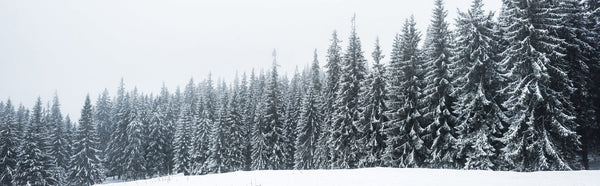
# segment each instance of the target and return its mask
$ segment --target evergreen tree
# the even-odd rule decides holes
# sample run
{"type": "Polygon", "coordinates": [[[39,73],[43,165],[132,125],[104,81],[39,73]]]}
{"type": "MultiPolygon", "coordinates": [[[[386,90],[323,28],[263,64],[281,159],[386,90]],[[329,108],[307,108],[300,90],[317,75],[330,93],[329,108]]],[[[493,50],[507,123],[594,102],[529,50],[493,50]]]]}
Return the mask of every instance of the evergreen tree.
{"type": "Polygon", "coordinates": [[[276,170],[285,168],[285,143],[283,115],[283,107],[280,90],[279,89],[278,76],[276,58],[276,52],[273,50],[273,58],[274,56],[273,66],[268,83],[266,87],[263,107],[258,107],[264,110],[262,114],[257,116],[263,116],[257,124],[256,129],[255,143],[253,146],[254,151],[253,154],[253,160],[257,160],[253,164],[253,169],[259,169],[276,170]]]}
{"type": "Polygon", "coordinates": [[[17,165],[18,169],[18,173],[15,180],[18,185],[55,185],[60,184],[55,171],[57,168],[55,161],[49,153],[50,147],[50,141],[49,141],[46,123],[43,119],[41,100],[39,97],[32,111],[29,125],[27,127],[27,131],[24,137],[21,150],[18,156],[20,159],[17,165]]]}
{"type": "MultiPolygon", "coordinates": [[[[242,81],[240,85],[239,92],[239,103],[237,103],[239,107],[238,111],[241,116],[242,124],[244,144],[243,153],[244,159],[243,170],[247,171],[251,170],[252,158],[251,160],[252,148],[252,138],[253,120],[254,114],[253,95],[253,91],[252,87],[255,83],[254,73],[252,72],[250,80],[251,84],[249,87],[248,83],[246,73],[243,74],[242,81]]],[[[232,118],[237,114],[231,113],[232,118]]]]}
{"type": "Polygon", "coordinates": [[[126,130],[127,138],[126,145],[123,152],[124,156],[124,164],[123,166],[125,179],[131,179],[135,180],[145,178],[146,169],[145,164],[146,163],[144,155],[145,150],[143,146],[144,141],[143,132],[144,133],[142,120],[143,120],[141,112],[141,106],[138,100],[137,90],[133,90],[135,91],[128,96],[132,96],[130,100],[131,109],[128,116],[126,116],[130,122],[127,126],[126,130]]]}
{"type": "Polygon", "coordinates": [[[196,124],[197,118],[197,112],[196,114],[197,104],[198,100],[197,100],[195,88],[193,79],[190,79],[189,83],[185,86],[184,94],[181,107],[182,107],[177,124],[175,135],[174,143],[175,159],[175,173],[184,173],[184,175],[189,175],[194,172],[193,168],[194,158],[196,158],[193,153],[194,153],[194,135],[195,131],[193,126],[196,124]]]}
{"type": "MultiPolygon", "coordinates": [[[[586,14],[585,18],[587,21],[586,28],[591,34],[590,40],[595,41],[590,45],[595,49],[590,58],[592,62],[595,61],[597,63],[588,64],[589,69],[591,76],[592,74],[591,80],[596,83],[589,84],[590,93],[593,100],[593,109],[595,110],[595,114],[596,122],[591,131],[587,134],[589,138],[586,142],[589,143],[588,147],[597,147],[600,143],[600,123],[597,118],[600,118],[600,87],[597,82],[600,82],[600,65],[597,61],[600,61],[600,1],[596,0],[587,0],[583,1],[586,14]]],[[[591,148],[590,151],[599,150],[591,148]]]]}
{"type": "MultiPolygon", "coordinates": [[[[228,109],[227,105],[228,101],[228,96],[225,90],[222,90],[221,91],[221,97],[219,103],[220,105],[217,118],[214,124],[210,129],[210,139],[209,156],[206,164],[206,168],[208,172],[213,173],[219,173],[228,172],[231,170],[230,163],[228,158],[229,142],[228,138],[231,125],[228,119],[228,109]]],[[[219,85],[223,89],[227,87],[224,85],[219,85]]]]}
{"type": "Polygon", "coordinates": [[[489,170],[495,168],[496,153],[500,148],[494,139],[502,136],[502,110],[496,93],[501,86],[500,82],[502,78],[499,74],[496,59],[496,49],[497,45],[494,32],[493,14],[485,14],[481,0],[474,0],[472,5],[468,12],[460,12],[457,20],[458,42],[457,58],[456,62],[461,71],[465,72],[455,81],[457,100],[455,107],[455,112],[458,116],[459,120],[456,127],[459,138],[457,142],[458,157],[462,166],[467,169],[482,169],[489,170]]]}
{"type": "Polygon", "coordinates": [[[266,80],[265,76],[262,71],[255,83],[254,87],[255,103],[253,119],[252,138],[252,147],[251,158],[252,160],[251,165],[251,169],[256,170],[274,169],[270,167],[269,152],[267,144],[266,134],[265,130],[266,126],[264,117],[266,109],[264,109],[266,106],[266,100],[265,90],[266,80]]]}
{"type": "Polygon", "coordinates": [[[376,39],[375,48],[372,54],[374,61],[373,67],[369,75],[365,84],[366,89],[364,94],[361,109],[360,118],[357,124],[356,124],[360,134],[358,141],[363,144],[361,150],[364,154],[359,161],[358,167],[374,167],[383,165],[381,159],[386,147],[385,141],[386,137],[383,131],[383,123],[389,121],[385,113],[388,109],[385,102],[387,91],[385,88],[386,84],[385,75],[385,71],[382,64],[380,62],[384,57],[380,48],[379,39],[376,39]]]}
{"type": "Polygon", "coordinates": [[[111,138],[111,134],[114,130],[112,127],[113,116],[112,111],[113,106],[107,89],[104,89],[101,95],[99,95],[95,105],[93,118],[96,124],[99,140],[99,144],[98,149],[101,150],[100,156],[103,160],[106,156],[108,144],[110,143],[111,138]]]}
{"type": "Polygon", "coordinates": [[[74,154],[71,159],[69,169],[70,170],[69,179],[71,185],[91,185],[100,183],[104,180],[103,168],[99,158],[100,150],[97,148],[99,144],[96,130],[92,116],[92,108],[89,97],[89,94],[86,98],[77,130],[73,145],[73,150],[74,154]]]}
{"type": "Polygon", "coordinates": [[[192,112],[191,105],[184,104],[179,117],[175,134],[174,144],[174,148],[175,160],[175,173],[182,173],[185,175],[189,175],[192,173],[192,169],[191,164],[193,163],[191,155],[192,141],[192,136],[191,127],[195,121],[194,116],[192,112]]]}
{"type": "Polygon", "coordinates": [[[128,125],[130,122],[129,118],[130,114],[130,104],[128,96],[125,95],[124,81],[125,80],[121,79],[116,99],[114,122],[112,127],[114,131],[111,134],[111,140],[106,150],[106,157],[105,164],[108,170],[107,176],[116,176],[120,179],[124,173],[125,158],[124,160],[125,153],[124,155],[128,135],[127,130],[128,125]]]}
{"type": "Polygon", "coordinates": [[[197,123],[194,128],[193,145],[194,147],[192,155],[194,161],[193,166],[193,174],[203,174],[207,173],[207,162],[210,155],[211,135],[211,131],[215,124],[217,117],[217,99],[213,85],[212,76],[213,75],[209,74],[208,79],[204,83],[204,88],[202,97],[194,101],[194,107],[199,109],[196,110],[198,111],[194,111],[196,120],[195,122],[197,123]]]}
{"type": "Polygon", "coordinates": [[[422,111],[425,104],[421,100],[422,78],[423,73],[421,69],[422,66],[419,54],[418,46],[420,39],[420,34],[416,28],[416,24],[412,16],[405,21],[401,35],[397,35],[393,46],[390,64],[388,72],[389,79],[388,98],[388,115],[390,120],[387,123],[385,129],[387,136],[385,153],[383,157],[386,165],[394,167],[422,167],[429,153],[429,148],[424,144],[423,135],[424,131],[422,123],[422,111]]]}
{"type": "Polygon", "coordinates": [[[149,131],[148,145],[146,151],[145,158],[147,162],[146,167],[147,172],[152,176],[158,176],[167,174],[168,172],[167,168],[165,167],[167,154],[166,150],[169,148],[169,144],[166,138],[166,121],[164,116],[160,110],[159,105],[155,104],[151,116],[150,122],[148,127],[149,131]]]}
{"type": "Polygon", "coordinates": [[[276,52],[274,49],[273,54],[273,65],[268,84],[266,88],[265,111],[264,119],[266,124],[263,133],[265,135],[270,161],[269,166],[268,164],[269,169],[282,169],[286,167],[285,162],[285,142],[283,116],[283,108],[281,92],[280,92],[278,80],[279,77],[277,69],[276,52]]]}
{"type": "MultiPolygon", "coordinates": [[[[579,0],[566,0],[564,1],[554,1],[552,2],[556,7],[561,19],[560,22],[561,27],[554,31],[559,38],[565,41],[562,45],[565,49],[564,58],[569,79],[572,81],[575,91],[571,93],[571,101],[575,109],[574,111],[575,121],[578,125],[577,132],[581,137],[581,157],[582,163],[585,169],[589,169],[588,154],[593,143],[589,136],[593,134],[593,129],[597,127],[596,111],[593,104],[593,89],[594,85],[592,72],[598,68],[597,60],[598,56],[597,48],[598,42],[594,36],[598,36],[589,27],[591,21],[586,19],[587,13],[579,0]]],[[[576,159],[572,156],[571,159],[576,159]]]]}
{"type": "Polygon", "coordinates": [[[303,79],[298,71],[298,67],[296,67],[296,70],[291,82],[290,83],[290,87],[287,94],[287,104],[285,122],[285,138],[286,164],[286,168],[290,169],[294,167],[295,157],[295,152],[297,149],[295,143],[298,135],[297,130],[301,116],[302,101],[303,91],[303,79]]]}
{"type": "Polygon", "coordinates": [[[48,125],[50,129],[50,137],[52,141],[51,149],[50,153],[56,160],[56,165],[62,168],[61,173],[61,178],[64,173],[68,172],[68,164],[70,160],[70,150],[71,148],[69,143],[67,142],[65,132],[64,126],[63,117],[60,110],[60,105],[59,100],[57,95],[55,95],[51,109],[50,114],[50,118],[48,121],[48,125]]]}
{"type": "Polygon", "coordinates": [[[339,79],[341,72],[341,62],[342,62],[340,42],[337,37],[337,33],[335,30],[332,35],[331,43],[327,52],[327,62],[325,66],[327,68],[326,75],[326,86],[323,91],[324,91],[323,95],[324,107],[323,111],[324,113],[323,119],[324,121],[321,128],[322,130],[318,142],[316,153],[318,168],[326,169],[331,167],[330,156],[330,149],[328,143],[327,143],[330,136],[331,127],[333,122],[334,105],[339,87],[339,79]]]}
{"type": "Polygon", "coordinates": [[[434,9],[432,22],[429,28],[429,39],[431,43],[428,47],[428,55],[430,58],[426,64],[427,73],[425,79],[426,86],[423,91],[425,99],[430,106],[424,116],[426,119],[427,124],[423,138],[425,145],[429,146],[431,151],[431,156],[426,160],[430,167],[437,168],[453,168],[457,167],[457,162],[455,161],[456,151],[454,144],[456,144],[455,127],[456,118],[452,115],[453,111],[451,107],[454,101],[451,96],[453,89],[451,82],[452,72],[450,44],[450,33],[445,19],[448,12],[444,9],[442,0],[436,0],[434,9]]]}
{"type": "Polygon", "coordinates": [[[357,138],[358,134],[358,130],[354,124],[355,121],[358,120],[359,106],[359,94],[362,82],[365,78],[366,70],[365,66],[366,60],[364,57],[359,37],[357,36],[355,24],[355,16],[352,19],[352,31],[349,40],[349,44],[343,59],[342,71],[339,82],[339,88],[337,92],[337,97],[335,101],[335,109],[329,142],[331,151],[332,167],[337,168],[356,168],[358,163],[360,151],[357,138]]]}
{"type": "Polygon", "coordinates": [[[563,58],[565,50],[561,45],[565,43],[550,32],[552,28],[561,26],[560,19],[555,9],[550,4],[543,0],[521,1],[504,1],[508,10],[509,23],[506,35],[510,44],[504,55],[502,65],[506,70],[505,76],[509,76],[509,83],[505,91],[509,97],[502,105],[507,108],[507,122],[510,126],[501,140],[505,146],[501,152],[501,158],[507,162],[510,169],[524,171],[547,170],[569,170],[576,167],[570,163],[568,158],[572,157],[580,145],[579,136],[573,131],[577,125],[574,121],[574,110],[569,98],[570,92],[573,88],[572,82],[568,79],[563,58]]]}
{"type": "Polygon", "coordinates": [[[0,185],[11,185],[15,184],[15,179],[18,173],[17,170],[17,165],[19,161],[19,157],[17,155],[19,151],[20,139],[17,132],[16,127],[16,121],[15,112],[10,99],[8,99],[3,109],[3,111],[0,115],[0,185]]]}
{"type": "Polygon", "coordinates": [[[245,169],[246,158],[244,154],[246,150],[246,142],[249,141],[246,127],[243,121],[242,110],[243,106],[239,103],[243,102],[241,97],[241,93],[244,88],[238,85],[238,79],[236,74],[236,79],[233,86],[232,91],[231,97],[228,104],[227,109],[228,114],[225,122],[229,124],[229,129],[226,136],[228,149],[225,149],[225,153],[231,171],[237,171],[245,169]]]}
{"type": "Polygon", "coordinates": [[[15,125],[17,136],[20,138],[18,139],[23,139],[25,134],[26,128],[29,122],[29,110],[25,108],[22,104],[20,104],[17,110],[16,115],[16,127],[15,125]]]}
{"type": "Polygon", "coordinates": [[[319,63],[317,59],[317,53],[315,48],[313,63],[311,69],[311,83],[306,95],[303,99],[300,122],[299,122],[297,130],[297,137],[295,141],[296,148],[295,157],[295,169],[314,169],[319,168],[318,162],[319,158],[317,155],[318,141],[321,134],[323,119],[323,114],[321,109],[322,105],[321,101],[321,87],[319,63]]]}

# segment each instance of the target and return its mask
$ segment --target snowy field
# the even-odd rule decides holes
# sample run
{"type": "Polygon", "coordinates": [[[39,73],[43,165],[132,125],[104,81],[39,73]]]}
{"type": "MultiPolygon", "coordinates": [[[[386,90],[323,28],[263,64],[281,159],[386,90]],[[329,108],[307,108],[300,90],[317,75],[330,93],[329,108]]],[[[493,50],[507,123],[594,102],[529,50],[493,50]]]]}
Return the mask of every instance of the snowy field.
{"type": "Polygon", "coordinates": [[[104,184],[118,186],[151,186],[174,185],[180,186],[189,185],[212,186],[388,186],[411,185],[451,186],[452,185],[463,186],[474,185],[479,186],[483,185],[512,186],[524,185],[587,186],[600,185],[600,171],[576,171],[534,172],[530,173],[454,170],[417,169],[372,168],[365,169],[341,170],[298,170],[237,172],[197,176],[189,176],[177,175],[130,182],[104,184]]]}

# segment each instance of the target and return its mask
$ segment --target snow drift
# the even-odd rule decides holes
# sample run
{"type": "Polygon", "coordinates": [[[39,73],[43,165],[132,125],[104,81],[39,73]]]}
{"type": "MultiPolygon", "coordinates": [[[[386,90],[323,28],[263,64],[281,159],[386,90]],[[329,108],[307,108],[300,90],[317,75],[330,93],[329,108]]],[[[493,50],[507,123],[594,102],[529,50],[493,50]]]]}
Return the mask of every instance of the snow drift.
{"type": "Polygon", "coordinates": [[[105,184],[116,186],[135,186],[139,185],[150,186],[175,185],[179,186],[190,185],[213,186],[373,186],[423,185],[442,186],[456,185],[465,186],[471,185],[478,186],[485,185],[510,186],[527,185],[549,185],[564,186],[575,185],[579,186],[600,185],[600,171],[563,171],[541,172],[513,172],[491,171],[457,170],[419,169],[379,168],[365,168],[366,169],[334,170],[293,170],[263,171],[244,171],[220,174],[192,176],[175,175],[137,181],[105,184]]]}

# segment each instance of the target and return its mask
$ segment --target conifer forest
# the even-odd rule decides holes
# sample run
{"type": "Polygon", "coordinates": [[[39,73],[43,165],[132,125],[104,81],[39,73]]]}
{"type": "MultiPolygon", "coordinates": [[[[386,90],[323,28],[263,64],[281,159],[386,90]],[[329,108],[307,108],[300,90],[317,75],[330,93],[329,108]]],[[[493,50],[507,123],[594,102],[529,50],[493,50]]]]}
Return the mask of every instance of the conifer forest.
{"type": "Polygon", "coordinates": [[[277,70],[287,63],[279,60],[274,49],[271,67],[238,73],[234,81],[226,82],[210,76],[203,79],[190,79],[185,87],[163,87],[159,93],[141,92],[121,80],[117,92],[104,91],[101,95],[88,95],[81,108],[80,120],[75,121],[61,113],[59,95],[47,102],[39,97],[31,109],[7,99],[0,101],[0,185],[94,185],[106,179],[136,180],[174,174],[197,175],[256,170],[325,169],[351,169],[369,167],[467,169],[523,172],[565,170],[585,170],[590,168],[590,157],[600,155],[600,0],[503,0],[501,12],[488,12],[482,9],[484,0],[472,0],[468,9],[460,10],[456,18],[448,17],[443,0],[434,0],[435,6],[429,23],[418,23],[410,17],[398,23],[403,25],[394,38],[379,38],[393,41],[392,51],[382,51],[378,39],[368,53],[362,48],[359,27],[352,18],[347,27],[351,30],[349,38],[338,38],[336,31],[332,32],[329,46],[327,52],[319,55],[315,49],[313,63],[288,77],[277,70]],[[428,30],[417,30],[417,24],[428,24],[428,30]],[[318,55],[326,56],[326,61],[318,61],[318,55]]]}

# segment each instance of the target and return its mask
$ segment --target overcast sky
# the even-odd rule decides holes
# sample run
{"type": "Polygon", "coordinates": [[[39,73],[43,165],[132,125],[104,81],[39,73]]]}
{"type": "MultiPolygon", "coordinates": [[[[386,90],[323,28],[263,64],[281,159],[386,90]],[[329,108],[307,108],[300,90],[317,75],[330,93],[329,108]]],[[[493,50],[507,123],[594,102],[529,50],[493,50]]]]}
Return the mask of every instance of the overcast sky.
{"type": "MultiPolygon", "coordinates": [[[[389,56],[394,35],[401,30],[402,22],[413,13],[422,34],[430,21],[434,0],[405,1],[381,0],[297,0],[293,1],[271,0],[229,0],[197,1],[171,0],[167,1],[129,0],[108,0],[98,1],[76,0],[0,0],[0,99],[4,101],[10,97],[14,103],[22,103],[30,109],[39,95],[44,102],[51,101],[55,91],[61,100],[63,114],[70,114],[73,119],[78,119],[85,95],[89,93],[93,101],[105,87],[114,96],[121,76],[125,79],[127,89],[137,88],[146,93],[158,93],[163,82],[173,91],[176,86],[184,86],[192,76],[196,80],[204,79],[210,71],[214,78],[225,78],[228,82],[236,72],[248,72],[253,68],[268,69],[272,63],[271,51],[277,49],[280,70],[284,73],[292,73],[297,65],[301,68],[312,61],[312,51],[317,48],[321,65],[325,63],[325,53],[330,41],[332,31],[337,29],[344,49],[350,30],[350,19],[355,12],[358,33],[369,61],[375,39],[379,36],[385,55],[389,56]]],[[[445,4],[449,14],[447,21],[453,25],[458,7],[463,11],[471,5],[471,0],[446,0],[445,4]]],[[[485,1],[485,9],[497,12],[501,5],[500,0],[485,1]]]]}

